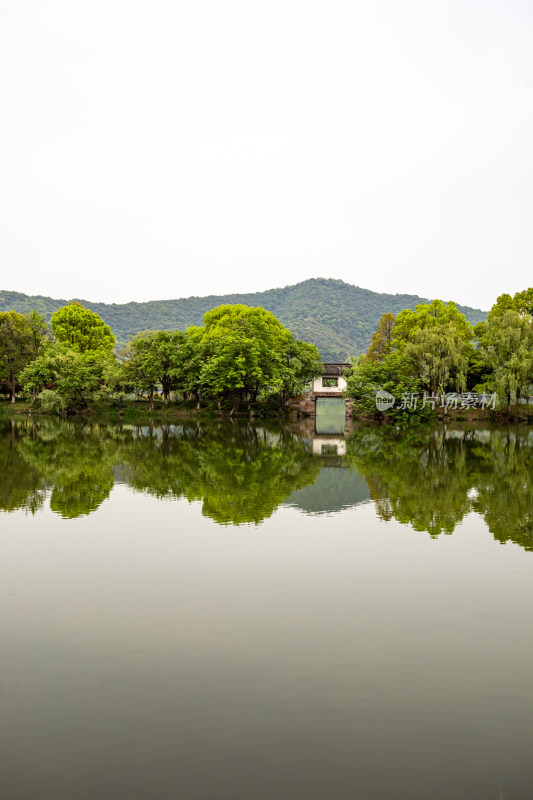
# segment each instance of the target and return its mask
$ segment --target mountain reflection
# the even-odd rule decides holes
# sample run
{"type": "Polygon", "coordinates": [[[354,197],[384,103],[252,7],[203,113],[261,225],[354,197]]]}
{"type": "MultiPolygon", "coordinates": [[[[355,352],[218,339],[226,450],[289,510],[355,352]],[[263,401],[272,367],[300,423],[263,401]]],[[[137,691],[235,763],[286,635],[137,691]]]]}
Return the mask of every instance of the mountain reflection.
{"type": "Polygon", "coordinates": [[[92,514],[110,494],[116,481],[160,499],[183,499],[202,502],[202,513],[220,524],[261,523],[282,504],[295,507],[308,514],[333,513],[372,499],[382,520],[394,519],[435,536],[452,533],[467,513],[474,511],[482,516],[495,539],[502,542],[511,541],[533,551],[533,431],[527,428],[480,430],[454,430],[415,428],[403,432],[389,427],[367,426],[354,430],[346,438],[318,436],[308,424],[287,426],[232,424],[228,422],[156,426],[81,424],[62,420],[45,418],[37,420],[10,421],[0,426],[0,511],[23,509],[33,514],[49,501],[50,510],[67,519],[92,514]]]}

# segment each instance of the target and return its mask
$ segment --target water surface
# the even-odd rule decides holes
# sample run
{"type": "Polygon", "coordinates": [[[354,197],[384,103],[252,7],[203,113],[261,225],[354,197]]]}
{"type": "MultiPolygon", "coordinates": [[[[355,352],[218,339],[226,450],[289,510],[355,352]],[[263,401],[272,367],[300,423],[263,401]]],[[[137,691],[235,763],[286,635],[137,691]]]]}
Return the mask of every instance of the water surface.
{"type": "Polygon", "coordinates": [[[530,798],[533,781],[533,639],[533,433],[530,429],[454,430],[359,428],[345,435],[316,433],[307,427],[266,425],[82,426],[60,420],[6,424],[0,429],[0,622],[2,658],[0,797],[24,800],[132,800],[152,798],[293,800],[327,798],[530,798]]]}

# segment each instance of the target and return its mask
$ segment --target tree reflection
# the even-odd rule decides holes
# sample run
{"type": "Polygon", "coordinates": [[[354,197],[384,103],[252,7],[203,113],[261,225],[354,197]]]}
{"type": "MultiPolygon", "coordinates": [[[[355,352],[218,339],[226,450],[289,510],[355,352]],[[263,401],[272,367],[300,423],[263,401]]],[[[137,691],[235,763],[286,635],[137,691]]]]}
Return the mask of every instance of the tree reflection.
{"type": "Polygon", "coordinates": [[[384,520],[392,519],[411,524],[416,531],[427,531],[433,536],[452,533],[468,512],[475,511],[482,515],[489,529],[500,543],[512,541],[529,550],[533,550],[533,432],[527,429],[461,430],[428,430],[424,428],[402,431],[388,427],[369,427],[355,432],[348,446],[349,458],[366,479],[379,515],[384,520]]]}
{"type": "MultiPolygon", "coordinates": [[[[264,425],[260,427],[234,423],[186,424],[180,426],[82,425],[63,420],[44,419],[4,423],[0,428],[0,509],[8,512],[22,508],[31,513],[42,508],[49,494],[50,509],[65,519],[91,514],[107,499],[117,478],[135,490],[163,499],[184,499],[201,502],[203,514],[221,524],[260,523],[298,490],[308,486],[303,509],[327,511],[356,504],[366,497],[360,481],[349,481],[349,492],[339,505],[335,481],[320,486],[315,480],[327,461],[312,455],[309,430],[264,425]]],[[[336,466],[353,468],[365,479],[379,516],[385,520],[395,519],[429,535],[451,534],[467,514],[474,510],[482,516],[497,542],[512,542],[533,551],[533,431],[526,428],[482,430],[439,429],[366,426],[354,431],[347,441],[347,451],[336,466]]]]}
{"type": "MultiPolygon", "coordinates": [[[[279,428],[275,431],[238,424],[143,427],[80,426],[69,422],[44,420],[18,433],[10,451],[8,439],[2,440],[6,473],[10,475],[0,507],[7,510],[36,502],[30,490],[36,487],[52,487],[49,508],[63,517],[72,518],[93,513],[109,495],[114,483],[114,470],[120,466],[120,474],[132,488],[161,498],[180,498],[203,502],[203,514],[222,524],[258,523],[269,516],[293,492],[315,481],[322,465],[310,452],[305,440],[279,428]]],[[[42,490],[39,498],[41,505],[45,496],[42,490]]]]}
{"type": "Polygon", "coordinates": [[[9,512],[21,509],[33,514],[43,506],[46,495],[46,489],[40,472],[26,463],[19,451],[19,445],[31,431],[31,424],[16,425],[13,421],[0,425],[0,509],[9,512]]]}
{"type": "Polygon", "coordinates": [[[159,497],[183,497],[190,501],[203,500],[203,514],[222,524],[258,523],[271,515],[280,504],[294,491],[315,481],[321,467],[320,462],[313,458],[303,439],[283,430],[273,432],[255,427],[223,424],[212,426],[196,426],[182,429],[178,435],[172,435],[164,429],[160,437],[136,438],[125,451],[124,458],[128,467],[128,480],[131,486],[159,497]]]}
{"type": "Polygon", "coordinates": [[[118,440],[108,430],[99,428],[86,428],[66,422],[46,420],[44,424],[34,425],[32,430],[18,442],[18,453],[25,467],[41,475],[43,483],[51,487],[50,508],[61,516],[67,518],[74,518],[90,514],[109,496],[114,483],[112,468],[119,456],[118,440]]]}

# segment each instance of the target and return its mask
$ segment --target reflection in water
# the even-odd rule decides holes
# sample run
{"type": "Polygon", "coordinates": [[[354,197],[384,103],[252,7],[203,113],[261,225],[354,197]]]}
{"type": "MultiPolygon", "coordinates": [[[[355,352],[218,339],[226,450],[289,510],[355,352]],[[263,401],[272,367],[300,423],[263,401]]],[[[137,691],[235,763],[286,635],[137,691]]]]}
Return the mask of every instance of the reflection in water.
{"type": "Polygon", "coordinates": [[[530,429],[454,430],[416,428],[400,432],[388,427],[366,426],[347,436],[316,434],[303,427],[255,426],[222,423],[173,426],[134,426],[82,425],[56,419],[5,423],[0,429],[0,508],[6,512],[21,508],[33,513],[49,498],[51,510],[68,519],[92,513],[108,497],[116,480],[158,498],[202,501],[203,514],[221,524],[258,523],[270,516],[282,502],[308,513],[336,512],[372,498],[382,520],[395,519],[434,536],[452,533],[467,513],[475,511],[482,515],[495,538],[501,542],[512,541],[529,550],[533,549],[533,433],[530,429]]]}
{"type": "Polygon", "coordinates": [[[348,467],[330,466],[325,464],[314,483],[296,491],[284,503],[289,506],[296,507],[309,514],[318,514],[335,513],[365,502],[369,500],[369,492],[367,484],[363,477],[354,469],[350,470],[348,467]]]}
{"type": "Polygon", "coordinates": [[[342,434],[345,432],[346,420],[346,407],[344,398],[334,398],[320,397],[316,399],[316,410],[315,425],[317,434],[342,434]]]}
{"type": "Polygon", "coordinates": [[[355,432],[349,444],[349,457],[367,481],[371,496],[382,519],[392,519],[411,524],[416,531],[427,531],[433,536],[452,533],[468,512],[476,511],[483,516],[489,529],[499,542],[513,541],[528,550],[533,550],[533,431],[527,428],[482,430],[428,430],[421,428],[399,432],[393,429],[368,427],[355,432]]]}

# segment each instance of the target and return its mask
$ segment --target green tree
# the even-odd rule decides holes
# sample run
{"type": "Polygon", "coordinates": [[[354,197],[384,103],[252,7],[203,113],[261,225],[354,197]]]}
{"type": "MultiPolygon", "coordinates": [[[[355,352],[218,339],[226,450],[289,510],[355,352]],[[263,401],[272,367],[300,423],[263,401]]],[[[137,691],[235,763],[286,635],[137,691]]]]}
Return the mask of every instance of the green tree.
{"type": "Polygon", "coordinates": [[[392,346],[394,330],[396,320],[392,313],[388,312],[382,315],[378,323],[377,329],[372,336],[370,345],[367,354],[368,358],[374,360],[382,360],[390,351],[392,346]]]}
{"type": "Polygon", "coordinates": [[[97,351],[90,351],[82,353],[67,349],[63,346],[55,344],[27,366],[20,376],[21,383],[27,395],[40,401],[43,409],[55,412],[80,410],[94,404],[100,398],[104,383],[103,375],[104,367],[113,358],[97,351]]]}
{"type": "Polygon", "coordinates": [[[204,332],[203,327],[190,326],[185,333],[184,341],[178,352],[176,362],[172,372],[175,381],[185,399],[192,395],[199,409],[202,386],[201,372],[204,360],[204,346],[203,342],[204,332]]]}
{"type": "MultiPolygon", "coordinates": [[[[495,321],[503,316],[507,311],[511,310],[516,311],[516,304],[513,298],[507,292],[498,297],[487,316],[487,322],[495,321]]],[[[478,325],[483,325],[483,323],[478,323],[478,325]]]]}
{"type": "Polygon", "coordinates": [[[180,351],[185,343],[185,334],[180,331],[146,331],[138,334],[131,341],[125,351],[125,356],[133,385],[142,393],[148,393],[150,401],[150,408],[153,409],[153,396],[160,384],[163,396],[166,405],[170,402],[170,394],[177,386],[178,369],[182,361],[180,351]]]}
{"type": "Polygon", "coordinates": [[[507,401],[507,412],[510,413],[512,400],[520,401],[521,396],[533,379],[533,318],[529,315],[522,315],[516,310],[507,310],[500,314],[493,314],[491,309],[489,322],[480,329],[479,348],[480,355],[492,373],[488,381],[489,387],[504,393],[507,401]]]}
{"type": "Polygon", "coordinates": [[[103,321],[99,315],[85,308],[78,302],[73,302],[58,309],[51,317],[51,327],[58,342],[66,345],[70,349],[78,353],[97,352],[104,354],[110,354],[115,344],[115,338],[109,326],[103,321]]]}
{"type": "Polygon", "coordinates": [[[373,416],[378,419],[385,415],[395,419],[416,420],[427,418],[430,414],[429,407],[422,409],[419,398],[416,407],[407,409],[401,401],[402,397],[419,395],[421,390],[421,384],[413,372],[411,364],[404,354],[394,351],[379,360],[361,356],[348,377],[348,395],[353,398],[355,411],[366,416],[373,416]],[[378,390],[386,391],[393,395],[396,401],[394,406],[384,412],[376,407],[376,394],[378,390]]]}
{"type": "Polygon", "coordinates": [[[529,288],[520,292],[519,292],[514,295],[514,300],[517,311],[522,314],[528,314],[533,316],[533,288],[529,288]]]}
{"type": "MultiPolygon", "coordinates": [[[[247,398],[253,401],[260,394],[265,397],[281,393],[288,384],[291,371],[291,347],[294,353],[294,337],[273,314],[260,307],[256,308],[240,305],[227,305],[217,307],[204,315],[204,334],[202,338],[203,355],[204,359],[201,372],[201,382],[205,395],[232,399],[231,416],[237,412],[242,401],[247,398]]],[[[298,364],[293,371],[293,376],[302,371],[302,363],[298,358],[298,364]]],[[[305,357],[310,358],[312,351],[308,350],[305,357]]]]}
{"type": "Polygon", "coordinates": [[[459,330],[453,324],[446,324],[414,330],[410,340],[403,349],[404,356],[411,363],[414,373],[417,377],[422,387],[432,394],[444,392],[452,380],[455,384],[454,388],[461,392],[466,386],[466,378],[469,360],[473,348],[470,342],[462,336],[459,330]]]}
{"type": "Polygon", "coordinates": [[[102,371],[102,377],[103,381],[102,392],[106,394],[118,402],[120,416],[123,411],[123,405],[125,397],[133,390],[133,384],[131,372],[127,363],[123,360],[110,358],[105,360],[102,371]]]}
{"type": "Polygon", "coordinates": [[[428,328],[437,328],[441,329],[450,326],[454,328],[458,336],[469,342],[473,337],[473,328],[464,315],[458,309],[454,302],[445,303],[439,300],[434,300],[428,304],[423,303],[416,306],[414,311],[406,309],[397,315],[393,333],[393,342],[398,349],[403,349],[412,339],[416,331],[428,328]]]}
{"type": "Polygon", "coordinates": [[[9,387],[11,395],[11,402],[15,403],[17,387],[20,382],[20,376],[26,366],[38,356],[46,340],[48,329],[44,318],[35,311],[28,314],[23,314],[13,311],[0,312],[0,382],[9,387]]]}
{"type": "Polygon", "coordinates": [[[297,339],[291,336],[287,343],[284,355],[284,363],[283,379],[279,394],[280,400],[282,405],[292,398],[301,394],[314,376],[321,374],[322,370],[322,360],[315,345],[297,339]]]}
{"type": "Polygon", "coordinates": [[[473,351],[471,341],[474,336],[473,328],[453,302],[445,303],[439,300],[435,300],[430,303],[417,305],[414,311],[406,309],[397,316],[393,334],[393,346],[405,355],[412,365],[413,373],[421,383],[422,387],[431,393],[442,392],[451,386],[458,390],[465,388],[469,360],[473,351]]]}

